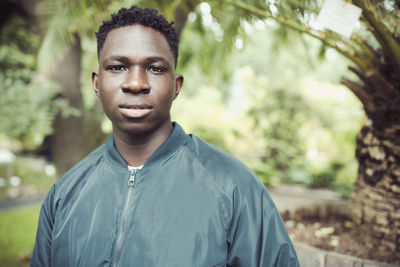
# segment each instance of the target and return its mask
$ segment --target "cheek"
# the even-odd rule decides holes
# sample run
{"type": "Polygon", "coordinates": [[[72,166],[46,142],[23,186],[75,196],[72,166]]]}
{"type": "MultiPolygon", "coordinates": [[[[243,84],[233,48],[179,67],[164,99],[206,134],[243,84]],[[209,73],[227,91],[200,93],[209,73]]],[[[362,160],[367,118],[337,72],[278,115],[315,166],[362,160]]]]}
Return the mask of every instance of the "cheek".
{"type": "Polygon", "coordinates": [[[124,73],[119,73],[118,75],[110,73],[105,71],[100,73],[101,74],[98,83],[99,87],[103,88],[104,89],[114,89],[120,87],[120,86],[123,82],[125,79],[124,73]]]}
{"type": "Polygon", "coordinates": [[[165,89],[163,97],[164,103],[166,105],[171,106],[172,103],[174,99],[175,93],[174,89],[170,87],[168,88],[166,88],[166,91],[165,89]]]}
{"type": "Polygon", "coordinates": [[[99,80],[99,92],[100,98],[103,103],[103,104],[110,105],[112,102],[120,87],[118,81],[115,80],[110,77],[104,77],[103,79],[99,80]]]}
{"type": "Polygon", "coordinates": [[[153,80],[151,84],[152,89],[155,97],[159,99],[160,104],[165,105],[166,105],[173,100],[175,92],[174,87],[174,82],[170,79],[161,79],[157,80],[153,80]]]}
{"type": "Polygon", "coordinates": [[[115,105],[114,102],[114,94],[109,90],[104,90],[104,88],[102,88],[98,91],[100,92],[99,96],[103,109],[106,113],[113,110],[115,105]]]}

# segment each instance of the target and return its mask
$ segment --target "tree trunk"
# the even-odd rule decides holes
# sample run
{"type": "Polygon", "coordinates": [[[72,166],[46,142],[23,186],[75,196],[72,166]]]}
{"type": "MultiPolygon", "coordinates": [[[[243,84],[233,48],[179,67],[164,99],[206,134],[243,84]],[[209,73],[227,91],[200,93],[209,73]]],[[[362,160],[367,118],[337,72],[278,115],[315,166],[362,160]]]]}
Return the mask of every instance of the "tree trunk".
{"type": "MultiPolygon", "coordinates": [[[[51,154],[58,172],[61,175],[80,159],[84,153],[83,148],[83,116],[71,115],[64,114],[61,110],[56,116],[53,123],[54,131],[50,139],[51,154]]],[[[62,90],[58,97],[64,99],[68,102],[69,106],[77,110],[82,111],[83,107],[82,94],[80,90],[81,57],[82,53],[80,39],[76,38],[72,44],[68,48],[64,56],[60,59],[51,75],[51,79],[54,80],[61,86],[62,90]]]]}
{"type": "Polygon", "coordinates": [[[341,81],[353,91],[363,104],[368,119],[358,135],[357,140],[356,156],[359,164],[358,177],[354,187],[353,195],[350,203],[353,217],[354,227],[358,234],[358,238],[367,246],[388,255],[394,256],[400,259],[400,73],[395,67],[390,65],[381,57],[381,65],[369,73],[363,73],[358,70],[351,68],[361,79],[362,84],[345,80],[341,81]]]}
{"type": "Polygon", "coordinates": [[[187,21],[187,18],[188,14],[191,10],[192,9],[187,10],[183,8],[178,6],[175,11],[174,16],[174,27],[177,33],[179,40],[184,27],[187,21]]]}
{"type": "Polygon", "coordinates": [[[98,103],[90,110],[85,110],[80,82],[81,68],[81,61],[82,51],[79,37],[77,35],[75,40],[69,47],[66,53],[58,63],[50,78],[54,80],[61,86],[62,90],[58,97],[66,100],[73,109],[81,114],[71,114],[62,111],[57,114],[53,123],[54,131],[50,138],[50,151],[59,175],[63,174],[93,149],[104,141],[105,136],[100,127],[103,115],[100,105],[98,103]]]}
{"type": "Polygon", "coordinates": [[[373,125],[366,125],[361,130],[357,137],[357,147],[356,154],[359,164],[358,178],[355,184],[353,196],[351,200],[351,208],[356,231],[358,232],[358,236],[366,246],[377,249],[383,253],[399,254],[400,250],[400,137],[400,125],[394,126],[383,131],[374,129],[373,125]]]}

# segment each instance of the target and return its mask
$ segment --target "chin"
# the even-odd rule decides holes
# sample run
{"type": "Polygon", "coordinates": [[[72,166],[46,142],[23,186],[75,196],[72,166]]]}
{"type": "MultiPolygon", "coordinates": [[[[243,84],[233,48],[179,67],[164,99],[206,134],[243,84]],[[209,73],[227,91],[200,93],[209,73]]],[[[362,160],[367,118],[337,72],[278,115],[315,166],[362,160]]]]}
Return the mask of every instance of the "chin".
{"type": "Polygon", "coordinates": [[[125,127],[121,127],[120,130],[126,134],[134,136],[140,136],[148,134],[152,132],[154,128],[148,125],[144,125],[139,123],[132,123],[129,125],[125,125],[125,127]]]}
{"type": "Polygon", "coordinates": [[[128,135],[135,136],[148,136],[150,135],[162,127],[166,123],[160,123],[154,124],[156,123],[141,122],[139,121],[135,122],[131,121],[133,122],[125,123],[119,127],[119,131],[120,131],[128,135]]]}

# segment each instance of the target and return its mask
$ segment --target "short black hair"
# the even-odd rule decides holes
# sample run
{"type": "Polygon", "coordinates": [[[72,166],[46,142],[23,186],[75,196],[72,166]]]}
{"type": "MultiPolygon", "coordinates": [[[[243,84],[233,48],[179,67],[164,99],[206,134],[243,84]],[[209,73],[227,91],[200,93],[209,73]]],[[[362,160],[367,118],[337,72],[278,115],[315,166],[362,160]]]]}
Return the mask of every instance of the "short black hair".
{"type": "Polygon", "coordinates": [[[102,48],[107,36],[110,31],[114,29],[126,26],[137,24],[153,28],[153,29],[158,31],[164,35],[169,45],[175,60],[175,67],[177,63],[178,53],[178,43],[179,43],[177,34],[173,26],[174,22],[168,22],[166,18],[160,14],[159,15],[157,10],[149,8],[140,8],[136,6],[133,6],[128,9],[124,8],[120,9],[117,14],[112,14],[111,19],[107,21],[103,21],[103,23],[95,34],[97,39],[97,52],[99,57],[102,48]]]}

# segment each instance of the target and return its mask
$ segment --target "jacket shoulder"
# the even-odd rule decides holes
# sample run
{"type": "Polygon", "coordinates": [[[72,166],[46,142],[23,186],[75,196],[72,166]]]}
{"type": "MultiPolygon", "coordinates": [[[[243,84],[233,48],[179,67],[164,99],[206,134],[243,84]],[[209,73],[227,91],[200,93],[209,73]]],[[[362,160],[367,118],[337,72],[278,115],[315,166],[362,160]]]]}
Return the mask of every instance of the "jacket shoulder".
{"type": "Polygon", "coordinates": [[[239,186],[249,187],[249,185],[260,189],[265,190],[265,186],[261,182],[254,172],[242,162],[236,158],[220,149],[208,143],[193,135],[192,136],[192,140],[186,146],[194,155],[203,167],[217,182],[224,183],[225,186],[230,184],[234,187],[239,186]]]}

